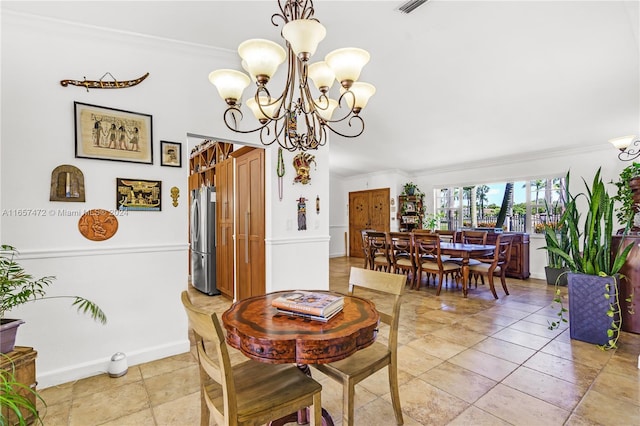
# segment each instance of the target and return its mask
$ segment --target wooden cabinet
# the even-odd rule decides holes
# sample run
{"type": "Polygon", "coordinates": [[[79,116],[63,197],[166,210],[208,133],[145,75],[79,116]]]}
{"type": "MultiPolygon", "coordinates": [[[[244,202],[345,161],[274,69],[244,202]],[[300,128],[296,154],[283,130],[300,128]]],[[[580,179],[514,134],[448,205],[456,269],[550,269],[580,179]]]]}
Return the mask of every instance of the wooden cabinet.
{"type": "MultiPolygon", "coordinates": [[[[640,235],[630,235],[624,237],[624,248],[629,244],[634,245],[619,273],[625,277],[621,281],[619,292],[619,298],[621,306],[622,324],[622,330],[633,333],[640,334],[640,239],[640,235]],[[625,302],[631,296],[631,302],[625,302]],[[632,315],[629,311],[634,312],[632,315]]],[[[612,238],[612,250],[617,250],[619,249],[623,236],[614,235],[612,238]]]]}
{"type": "MultiPolygon", "coordinates": [[[[511,249],[511,259],[507,270],[506,275],[513,278],[526,279],[530,277],[530,261],[529,257],[530,253],[529,242],[529,234],[523,233],[508,233],[514,236],[511,249]]],[[[495,244],[498,233],[489,232],[487,239],[487,244],[495,244]]]]}
{"type": "Polygon", "coordinates": [[[227,159],[233,150],[233,144],[223,142],[211,141],[205,141],[191,154],[189,164],[190,168],[189,185],[189,190],[196,189],[202,186],[216,185],[216,165],[227,159]]]}
{"type": "Polygon", "coordinates": [[[399,202],[398,203],[399,213],[398,211],[399,229],[402,232],[409,232],[415,229],[423,229],[424,207],[423,197],[414,195],[411,196],[407,195],[400,195],[398,198],[399,202]]]}
{"type": "Polygon", "coordinates": [[[235,221],[236,249],[236,265],[237,301],[253,296],[265,294],[266,290],[265,239],[265,211],[264,150],[245,147],[234,153],[236,182],[235,193],[236,215],[235,221]]]}
{"type": "MultiPolygon", "coordinates": [[[[6,354],[0,357],[0,369],[10,372],[13,367],[16,381],[36,391],[36,367],[35,363],[37,352],[30,347],[24,347],[16,346],[13,351],[6,354]]],[[[19,423],[16,417],[6,406],[2,406],[2,414],[9,419],[8,425],[17,425],[19,423]]],[[[34,415],[25,411],[21,411],[26,418],[26,424],[32,424],[35,419],[34,415]]],[[[35,405],[36,403],[36,398],[34,394],[25,390],[21,392],[35,405]]]]}
{"type": "Polygon", "coordinates": [[[223,294],[233,299],[234,295],[234,245],[233,241],[234,223],[234,198],[233,187],[234,189],[233,176],[234,171],[233,162],[233,158],[230,158],[216,164],[216,190],[217,194],[216,215],[217,219],[216,228],[216,258],[218,266],[216,272],[216,285],[218,290],[223,294]]]}
{"type": "Polygon", "coordinates": [[[361,231],[365,229],[372,229],[385,232],[390,231],[390,188],[383,188],[381,189],[358,191],[349,193],[349,256],[356,257],[364,257],[363,251],[361,231]]]}

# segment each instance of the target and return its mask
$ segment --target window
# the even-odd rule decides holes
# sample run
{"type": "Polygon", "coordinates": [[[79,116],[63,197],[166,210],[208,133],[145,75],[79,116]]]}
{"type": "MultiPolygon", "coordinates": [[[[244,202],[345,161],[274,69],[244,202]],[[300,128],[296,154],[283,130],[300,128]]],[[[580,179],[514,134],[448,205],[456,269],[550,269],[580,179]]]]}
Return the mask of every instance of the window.
{"type": "Polygon", "coordinates": [[[521,181],[490,183],[459,187],[435,188],[437,212],[442,215],[440,229],[456,229],[466,227],[496,228],[500,222],[504,230],[518,232],[543,233],[545,224],[555,225],[564,210],[564,177],[552,177],[521,181]],[[503,203],[506,208],[501,210],[503,203]]]}

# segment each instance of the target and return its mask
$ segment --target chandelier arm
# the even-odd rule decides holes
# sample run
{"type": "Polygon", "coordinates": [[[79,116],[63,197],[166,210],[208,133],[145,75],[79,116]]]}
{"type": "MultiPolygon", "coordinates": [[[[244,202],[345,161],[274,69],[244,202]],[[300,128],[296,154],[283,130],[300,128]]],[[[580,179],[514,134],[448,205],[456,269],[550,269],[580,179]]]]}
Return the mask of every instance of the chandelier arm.
{"type": "Polygon", "coordinates": [[[358,115],[354,115],[349,118],[348,125],[349,127],[353,127],[352,120],[356,120],[360,123],[361,129],[355,134],[351,135],[340,132],[335,129],[328,123],[323,126],[329,129],[333,133],[346,138],[354,138],[360,136],[364,132],[365,126],[364,120],[358,115]]]}
{"type": "Polygon", "coordinates": [[[618,158],[623,161],[632,161],[640,156],[640,138],[637,138],[626,148],[619,153],[618,158]]]}
{"type": "Polygon", "coordinates": [[[230,116],[233,123],[237,123],[234,113],[240,113],[240,120],[242,119],[243,115],[239,109],[235,107],[230,107],[225,110],[223,116],[223,120],[226,126],[231,130],[237,133],[247,134],[252,133],[259,131],[267,126],[269,122],[265,123],[265,124],[253,129],[249,130],[243,130],[237,129],[237,126],[232,126],[229,122],[229,118],[230,116]]]}

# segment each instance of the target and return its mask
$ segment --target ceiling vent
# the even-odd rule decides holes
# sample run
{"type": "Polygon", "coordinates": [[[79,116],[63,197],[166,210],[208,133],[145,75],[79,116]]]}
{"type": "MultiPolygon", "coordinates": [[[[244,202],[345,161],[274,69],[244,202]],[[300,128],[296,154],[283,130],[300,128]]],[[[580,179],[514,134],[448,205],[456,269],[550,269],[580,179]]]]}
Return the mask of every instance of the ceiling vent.
{"type": "Polygon", "coordinates": [[[429,1],[430,0],[410,0],[400,6],[398,10],[403,13],[407,13],[406,14],[410,13],[417,8],[423,4],[429,1]]]}

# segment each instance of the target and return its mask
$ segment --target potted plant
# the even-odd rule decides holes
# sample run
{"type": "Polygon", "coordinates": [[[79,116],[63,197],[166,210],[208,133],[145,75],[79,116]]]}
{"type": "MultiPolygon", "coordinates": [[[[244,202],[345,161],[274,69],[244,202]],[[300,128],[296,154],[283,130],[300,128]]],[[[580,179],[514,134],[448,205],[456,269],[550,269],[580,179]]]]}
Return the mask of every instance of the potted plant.
{"type": "Polygon", "coordinates": [[[403,185],[403,195],[411,196],[415,195],[418,196],[422,196],[424,195],[418,188],[416,184],[412,182],[408,182],[403,185]]]}
{"type": "MultiPolygon", "coordinates": [[[[546,246],[541,248],[542,249],[549,247],[555,247],[565,252],[569,252],[570,242],[568,236],[568,226],[563,222],[564,216],[560,216],[562,217],[556,222],[545,221],[543,230],[546,246]]],[[[569,270],[563,258],[552,250],[546,250],[547,256],[547,266],[545,266],[545,274],[548,285],[567,286],[567,274],[569,270]]],[[[551,211],[547,204],[546,211],[551,211]]]]}
{"type": "Polygon", "coordinates": [[[425,219],[424,224],[425,229],[428,229],[434,232],[440,228],[440,222],[444,217],[444,213],[440,212],[439,212],[435,214],[428,213],[425,215],[425,219]]]}
{"type": "Polygon", "coordinates": [[[5,319],[5,313],[13,308],[29,302],[42,299],[65,298],[73,299],[72,305],[80,312],[89,314],[93,319],[106,324],[106,315],[94,302],[78,296],[46,296],[46,289],[56,279],[52,275],[36,279],[23,268],[15,259],[19,252],[14,247],[7,245],[0,245],[0,331],[2,335],[0,353],[8,353],[14,349],[16,331],[18,326],[25,322],[20,319],[5,319]]]}
{"type": "Polygon", "coordinates": [[[613,183],[617,186],[617,195],[613,198],[621,204],[616,209],[616,216],[619,222],[625,226],[624,230],[620,230],[617,232],[631,231],[635,232],[640,231],[640,228],[635,226],[634,221],[636,215],[638,211],[638,205],[640,202],[640,163],[634,162],[622,170],[617,181],[613,183]]]}
{"type": "MultiPolygon", "coordinates": [[[[555,245],[546,245],[546,249],[562,258],[571,271],[568,275],[569,321],[571,338],[597,344],[604,349],[615,348],[620,330],[621,322],[619,294],[620,277],[618,273],[633,246],[629,245],[612,253],[611,245],[613,228],[614,199],[608,195],[598,169],[590,187],[584,179],[585,191],[575,196],[569,193],[569,172],[566,178],[566,209],[561,220],[567,227],[568,249],[555,245]],[[584,220],[577,207],[580,201],[586,201],[587,210],[584,220]]],[[[550,328],[557,328],[561,322],[566,322],[564,315],[567,311],[563,303],[560,289],[556,289],[554,301],[560,305],[559,320],[550,324],[550,328]]]]}

